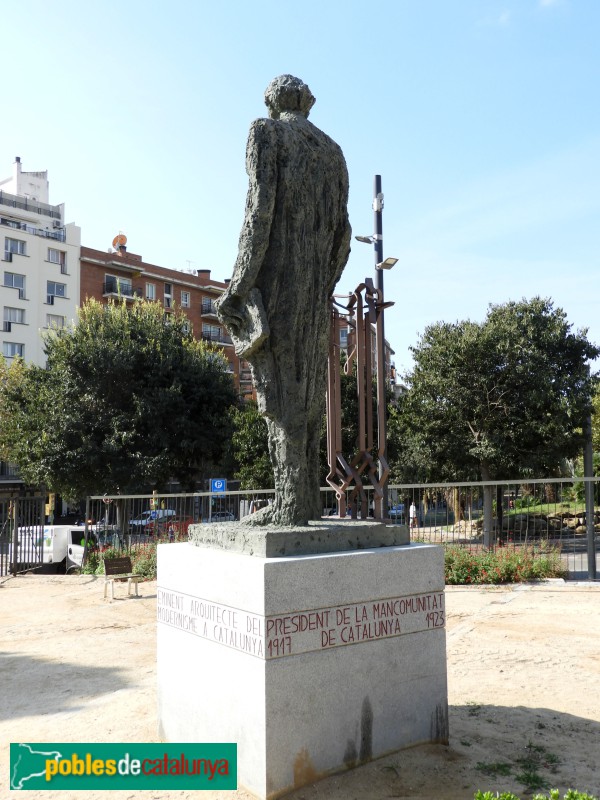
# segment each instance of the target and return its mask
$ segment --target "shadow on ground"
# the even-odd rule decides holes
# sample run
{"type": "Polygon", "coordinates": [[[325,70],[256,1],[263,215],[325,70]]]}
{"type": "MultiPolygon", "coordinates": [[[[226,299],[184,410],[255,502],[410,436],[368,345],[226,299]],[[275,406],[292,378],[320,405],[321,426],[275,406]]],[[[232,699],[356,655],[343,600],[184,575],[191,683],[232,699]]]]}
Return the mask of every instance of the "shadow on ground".
{"type": "Polygon", "coordinates": [[[545,788],[558,788],[563,795],[570,787],[598,796],[600,792],[600,775],[597,755],[600,751],[600,723],[543,708],[504,707],[474,704],[450,707],[450,745],[420,745],[385,757],[326,779],[315,785],[298,789],[287,796],[292,800],[358,800],[362,798],[412,800],[418,799],[470,800],[477,790],[499,792],[510,791],[520,797],[526,797],[545,788]]]}
{"type": "Polygon", "coordinates": [[[90,698],[109,693],[115,692],[128,686],[129,682],[124,678],[124,671],[119,668],[99,666],[84,666],[66,661],[57,662],[38,657],[8,652],[0,652],[0,684],[2,688],[2,703],[0,703],[0,719],[14,719],[19,717],[51,714],[77,710],[90,703],[90,698]],[[21,700],[27,698],[26,704],[21,700]]]}

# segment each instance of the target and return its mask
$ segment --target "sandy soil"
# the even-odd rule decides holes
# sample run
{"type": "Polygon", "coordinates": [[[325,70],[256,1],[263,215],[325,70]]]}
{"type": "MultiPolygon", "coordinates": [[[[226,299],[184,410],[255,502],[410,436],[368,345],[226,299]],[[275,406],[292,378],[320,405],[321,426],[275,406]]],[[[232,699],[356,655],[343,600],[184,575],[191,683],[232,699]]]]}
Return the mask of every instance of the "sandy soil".
{"type": "MultiPolygon", "coordinates": [[[[289,794],[290,800],[383,800],[387,798],[442,800],[472,798],[476,789],[510,790],[522,796],[525,784],[517,777],[523,770],[516,761],[536,753],[543,763],[536,773],[563,791],[572,786],[600,796],[600,584],[564,584],[560,582],[501,588],[448,588],[447,593],[447,637],[450,716],[450,746],[417,746],[289,794]],[[506,763],[511,775],[488,775],[491,764],[506,763]]],[[[106,800],[95,792],[16,792],[8,792],[9,742],[111,741],[158,742],[155,706],[155,583],[140,584],[141,599],[127,599],[123,585],[117,587],[117,599],[112,603],[103,600],[103,580],[90,576],[29,576],[5,580],[0,587],[0,641],[0,797],[25,797],[34,800],[106,800]]],[[[247,793],[240,791],[195,794],[205,800],[251,800],[247,793]]],[[[159,800],[157,792],[110,792],[113,800],[159,800]]],[[[189,799],[193,792],[162,792],[160,800],[189,799]]]]}

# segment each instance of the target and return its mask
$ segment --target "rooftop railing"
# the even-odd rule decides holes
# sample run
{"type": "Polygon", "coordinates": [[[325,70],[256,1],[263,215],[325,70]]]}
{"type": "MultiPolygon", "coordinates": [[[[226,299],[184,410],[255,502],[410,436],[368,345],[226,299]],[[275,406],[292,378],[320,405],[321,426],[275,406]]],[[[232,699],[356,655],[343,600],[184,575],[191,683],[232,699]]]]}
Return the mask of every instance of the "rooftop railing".
{"type": "Polygon", "coordinates": [[[60,207],[51,205],[24,197],[11,194],[4,191],[0,190],[0,205],[3,205],[42,214],[53,219],[61,219],[60,207]]]}

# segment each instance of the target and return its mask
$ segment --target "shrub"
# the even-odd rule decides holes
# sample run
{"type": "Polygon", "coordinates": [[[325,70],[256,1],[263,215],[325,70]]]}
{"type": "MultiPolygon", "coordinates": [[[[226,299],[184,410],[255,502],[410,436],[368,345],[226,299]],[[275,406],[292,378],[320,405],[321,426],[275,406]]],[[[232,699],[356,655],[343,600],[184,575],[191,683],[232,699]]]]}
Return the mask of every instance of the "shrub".
{"type": "Polygon", "coordinates": [[[566,570],[560,559],[560,551],[556,548],[544,547],[500,548],[496,550],[471,550],[451,545],[445,552],[445,579],[447,584],[455,585],[513,583],[536,579],[565,576],[566,570]]]}
{"type": "Polygon", "coordinates": [[[153,542],[144,545],[131,552],[132,562],[132,568],[134,572],[143,576],[148,579],[155,579],[157,574],[157,544],[153,542]]]}
{"type": "Polygon", "coordinates": [[[100,575],[104,574],[104,558],[113,558],[120,557],[122,554],[119,549],[112,547],[101,547],[92,551],[88,551],[86,561],[81,571],[83,574],[93,574],[100,575]]]}
{"type": "Polygon", "coordinates": [[[150,542],[133,548],[128,552],[112,547],[106,547],[88,553],[87,560],[81,572],[87,574],[104,575],[104,558],[116,558],[125,555],[130,555],[132,562],[132,571],[148,579],[155,579],[157,572],[157,542],[150,542]]]}

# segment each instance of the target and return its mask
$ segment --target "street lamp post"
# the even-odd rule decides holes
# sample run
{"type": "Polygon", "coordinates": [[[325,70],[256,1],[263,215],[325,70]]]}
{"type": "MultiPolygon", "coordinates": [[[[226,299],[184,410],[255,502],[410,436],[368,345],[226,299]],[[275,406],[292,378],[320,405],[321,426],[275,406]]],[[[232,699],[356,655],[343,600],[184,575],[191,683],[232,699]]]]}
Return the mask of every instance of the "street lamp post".
{"type": "MultiPolygon", "coordinates": [[[[375,271],[375,286],[379,294],[379,301],[382,307],[376,326],[377,391],[378,439],[383,449],[382,453],[385,464],[387,464],[387,420],[386,397],[385,342],[384,315],[384,277],[383,270],[391,268],[398,260],[391,258],[383,260],[382,212],[384,204],[383,199],[381,176],[375,174],[374,179],[373,206],[374,214],[374,232],[372,236],[356,236],[356,240],[374,245],[375,271]]],[[[388,482],[386,475],[383,485],[383,517],[387,519],[388,507],[387,487],[388,482]]],[[[385,471],[381,459],[378,466],[378,473],[381,481],[385,471]]]]}

